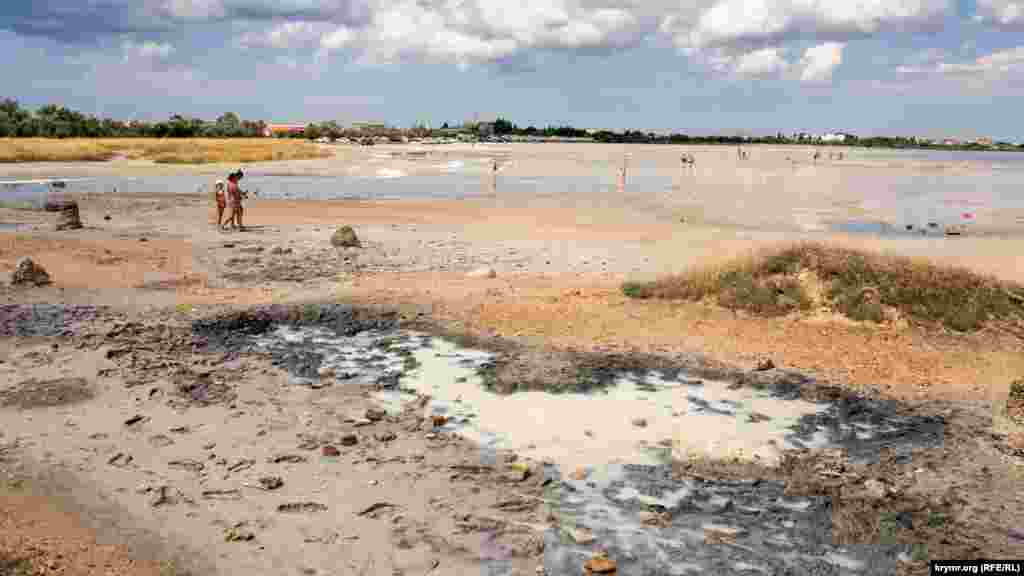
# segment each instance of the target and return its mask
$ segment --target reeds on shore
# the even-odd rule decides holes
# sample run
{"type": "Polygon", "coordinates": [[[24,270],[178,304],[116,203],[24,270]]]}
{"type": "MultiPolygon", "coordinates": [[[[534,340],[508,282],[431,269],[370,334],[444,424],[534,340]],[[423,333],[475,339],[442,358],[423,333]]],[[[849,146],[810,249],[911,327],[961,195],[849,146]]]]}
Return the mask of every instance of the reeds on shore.
{"type": "Polygon", "coordinates": [[[927,260],[880,254],[817,243],[807,242],[765,249],[719,265],[701,268],[646,283],[625,283],[621,289],[628,297],[686,300],[710,300],[721,306],[765,316],[780,316],[816,308],[826,308],[857,321],[884,322],[899,318],[940,325],[959,331],[976,331],[991,321],[1007,321],[1018,324],[1024,321],[1024,287],[974,273],[966,269],[935,264],[927,260]]]}
{"type": "Polygon", "coordinates": [[[320,146],[306,141],[263,138],[233,139],[162,139],[145,138],[89,139],[1,138],[0,143],[0,163],[51,162],[103,162],[119,157],[148,160],[158,163],[175,164],[238,163],[305,159],[329,157],[331,152],[320,146]]]}

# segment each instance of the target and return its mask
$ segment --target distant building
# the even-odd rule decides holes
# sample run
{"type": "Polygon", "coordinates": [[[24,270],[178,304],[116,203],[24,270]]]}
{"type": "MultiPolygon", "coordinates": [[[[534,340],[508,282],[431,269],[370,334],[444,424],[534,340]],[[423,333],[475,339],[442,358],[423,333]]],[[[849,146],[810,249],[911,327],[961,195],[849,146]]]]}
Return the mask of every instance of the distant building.
{"type": "Polygon", "coordinates": [[[837,133],[827,133],[821,136],[821,142],[844,142],[847,138],[847,134],[837,133]]]}
{"type": "Polygon", "coordinates": [[[299,135],[303,134],[307,126],[303,124],[285,124],[267,124],[264,130],[264,137],[271,137],[281,135],[299,135]]]}
{"type": "Polygon", "coordinates": [[[977,138],[974,142],[975,144],[987,146],[992,146],[993,142],[992,138],[984,137],[980,138],[977,138]]]}

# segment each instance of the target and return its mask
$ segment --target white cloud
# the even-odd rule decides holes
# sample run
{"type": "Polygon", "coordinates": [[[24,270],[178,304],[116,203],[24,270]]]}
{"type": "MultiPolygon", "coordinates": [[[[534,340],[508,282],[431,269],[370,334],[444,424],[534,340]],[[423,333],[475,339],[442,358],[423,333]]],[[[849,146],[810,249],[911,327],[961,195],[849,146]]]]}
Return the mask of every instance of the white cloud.
{"type": "Polygon", "coordinates": [[[1004,27],[1024,27],[1024,1],[1020,0],[976,0],[976,10],[975,19],[982,22],[1004,27]]]}
{"type": "MultiPolygon", "coordinates": [[[[453,63],[463,67],[473,64],[500,61],[530,50],[564,50],[598,48],[626,48],[653,30],[655,19],[639,19],[624,0],[603,1],[600,5],[589,6],[578,0],[533,1],[513,4],[500,0],[445,0],[431,4],[422,1],[399,0],[384,2],[374,14],[366,28],[346,37],[343,45],[360,47],[367,62],[384,63],[410,58],[453,63]]],[[[325,49],[332,43],[325,36],[320,43],[325,49]]]]}
{"type": "Polygon", "coordinates": [[[991,91],[1000,86],[1004,87],[1019,83],[1024,77],[1024,45],[1012,48],[995,52],[974,59],[959,61],[951,61],[941,60],[924,64],[910,64],[898,67],[897,72],[905,79],[916,82],[935,81],[958,81],[959,86],[971,89],[991,91]]]}
{"type": "Polygon", "coordinates": [[[257,32],[250,32],[242,35],[238,44],[244,48],[256,46],[280,49],[287,49],[296,46],[316,41],[329,26],[324,24],[304,21],[287,21],[276,24],[268,30],[257,32]]]}
{"type": "Polygon", "coordinates": [[[160,5],[160,10],[165,14],[173,18],[178,18],[186,20],[202,20],[214,18],[223,18],[227,13],[226,8],[221,0],[163,0],[160,5]]]}
{"type": "Polygon", "coordinates": [[[782,52],[777,48],[766,48],[745,54],[738,58],[735,67],[735,71],[738,76],[745,77],[762,77],[784,72],[789,66],[782,56],[782,52]]]}
{"type": "Polygon", "coordinates": [[[125,60],[135,59],[150,60],[152,61],[165,60],[171,56],[176,50],[174,46],[168,43],[161,43],[150,41],[139,43],[127,40],[122,43],[122,48],[125,60]]]}
{"type": "Polygon", "coordinates": [[[323,35],[320,39],[320,45],[323,50],[336,50],[344,47],[350,44],[354,38],[353,31],[343,26],[337,28],[330,32],[323,35]]]}
{"type": "Polygon", "coordinates": [[[688,10],[671,14],[663,20],[662,31],[670,35],[677,46],[683,49],[730,48],[737,50],[777,45],[795,40],[804,35],[813,35],[817,38],[838,41],[845,41],[886,31],[910,31],[927,29],[950,11],[949,0],[717,0],[709,4],[697,5],[688,10]]]}
{"type": "Polygon", "coordinates": [[[833,72],[842,62],[842,54],[845,44],[833,42],[827,42],[807,49],[800,63],[803,68],[801,75],[801,81],[811,83],[825,83],[831,81],[833,72]]]}

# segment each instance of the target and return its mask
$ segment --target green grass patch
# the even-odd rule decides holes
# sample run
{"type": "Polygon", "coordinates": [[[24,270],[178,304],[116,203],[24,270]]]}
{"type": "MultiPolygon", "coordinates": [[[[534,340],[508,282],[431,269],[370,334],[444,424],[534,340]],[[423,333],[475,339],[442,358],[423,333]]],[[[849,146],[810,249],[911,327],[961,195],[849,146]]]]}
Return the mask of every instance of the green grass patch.
{"type": "Polygon", "coordinates": [[[1024,402],[1024,379],[1020,380],[1017,380],[1012,383],[1010,387],[1009,398],[1013,400],[1018,401],[1024,402]]]}
{"type": "Polygon", "coordinates": [[[27,560],[18,558],[13,558],[0,555],[0,576],[37,576],[39,573],[33,570],[31,566],[27,560]]]}
{"type": "Polygon", "coordinates": [[[627,297],[642,299],[702,300],[711,298],[719,305],[730,309],[747,311],[762,316],[776,316],[807,310],[816,305],[824,306],[855,320],[880,323],[886,321],[890,312],[924,323],[935,323],[960,332],[972,332],[982,328],[990,321],[1024,319],[1024,287],[977,274],[965,269],[934,264],[928,261],[873,253],[815,243],[801,243],[764,251],[717,266],[703,268],[645,283],[629,282],[621,287],[627,297]],[[808,278],[813,278],[816,286],[808,286],[808,278]]]}

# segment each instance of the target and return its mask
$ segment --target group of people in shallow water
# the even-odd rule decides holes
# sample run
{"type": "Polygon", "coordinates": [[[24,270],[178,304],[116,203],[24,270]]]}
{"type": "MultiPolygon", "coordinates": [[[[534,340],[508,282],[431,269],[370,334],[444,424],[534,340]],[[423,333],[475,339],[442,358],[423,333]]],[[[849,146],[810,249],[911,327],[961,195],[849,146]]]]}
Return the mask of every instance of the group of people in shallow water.
{"type": "Polygon", "coordinates": [[[217,208],[217,224],[219,229],[227,229],[229,224],[232,229],[243,230],[243,208],[242,201],[248,194],[239,187],[239,182],[243,177],[243,173],[240,169],[227,176],[227,183],[223,180],[218,180],[215,184],[215,196],[217,208]],[[224,217],[225,209],[230,206],[231,210],[226,221],[224,217]]]}

